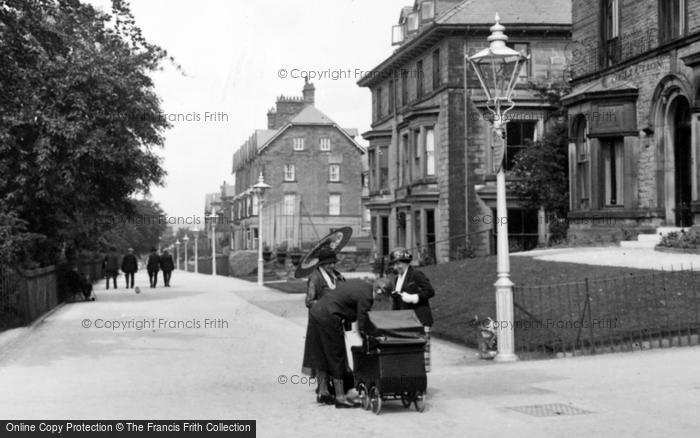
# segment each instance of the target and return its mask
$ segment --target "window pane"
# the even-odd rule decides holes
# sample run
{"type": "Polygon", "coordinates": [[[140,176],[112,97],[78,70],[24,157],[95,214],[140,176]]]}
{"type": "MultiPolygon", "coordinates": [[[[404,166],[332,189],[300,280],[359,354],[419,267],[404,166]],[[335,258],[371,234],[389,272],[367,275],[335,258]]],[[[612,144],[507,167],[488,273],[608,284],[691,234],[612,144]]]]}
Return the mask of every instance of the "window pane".
{"type": "Polygon", "coordinates": [[[416,67],[416,84],[417,96],[420,97],[423,95],[423,63],[422,61],[418,61],[416,67]]]}
{"type": "Polygon", "coordinates": [[[329,177],[330,181],[339,181],[340,179],[339,172],[340,174],[340,166],[336,164],[331,164],[329,167],[329,177]]]}
{"type": "Polygon", "coordinates": [[[330,138],[321,138],[320,141],[320,150],[323,151],[329,151],[331,147],[330,142],[330,138]]]}
{"type": "Polygon", "coordinates": [[[413,181],[421,177],[421,171],[420,167],[421,159],[421,146],[420,141],[421,143],[420,131],[416,130],[413,136],[414,145],[413,156],[413,170],[412,175],[413,181]]]}
{"type": "Polygon", "coordinates": [[[286,164],[284,167],[284,180],[287,181],[294,181],[295,179],[295,165],[291,164],[286,164]]]}
{"type": "Polygon", "coordinates": [[[435,149],[434,138],[434,129],[427,129],[426,132],[425,151],[426,149],[426,175],[435,175],[435,154],[434,147],[435,149]]]}
{"type": "Polygon", "coordinates": [[[433,84],[433,90],[439,88],[441,80],[440,75],[441,77],[440,62],[440,53],[439,48],[433,52],[432,60],[433,66],[433,76],[432,80],[433,84]]]}
{"type": "Polygon", "coordinates": [[[536,122],[510,121],[507,125],[507,131],[506,142],[507,146],[506,150],[505,167],[504,165],[505,170],[511,170],[515,162],[515,158],[519,152],[534,140],[536,122]]]}
{"type": "Polygon", "coordinates": [[[304,149],[304,138],[294,138],[293,142],[294,148],[295,151],[299,151],[304,149]]]}
{"type": "Polygon", "coordinates": [[[335,194],[329,196],[329,215],[340,215],[340,195],[335,194]]]}
{"type": "Polygon", "coordinates": [[[295,201],[296,195],[294,194],[285,194],[284,197],[284,214],[287,215],[293,215],[295,210],[295,201]]]}

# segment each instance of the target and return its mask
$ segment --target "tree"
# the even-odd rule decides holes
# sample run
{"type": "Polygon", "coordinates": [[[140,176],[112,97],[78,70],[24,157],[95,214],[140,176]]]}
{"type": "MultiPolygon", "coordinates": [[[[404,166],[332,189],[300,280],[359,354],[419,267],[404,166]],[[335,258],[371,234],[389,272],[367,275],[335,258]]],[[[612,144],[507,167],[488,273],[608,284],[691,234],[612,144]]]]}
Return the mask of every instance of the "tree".
{"type": "Polygon", "coordinates": [[[514,158],[513,172],[516,176],[516,180],[509,184],[509,189],[517,196],[523,199],[524,208],[537,209],[543,207],[548,214],[550,222],[550,233],[552,241],[560,240],[566,237],[567,224],[566,219],[569,206],[568,153],[568,126],[566,122],[566,111],[561,102],[561,97],[569,91],[567,86],[540,86],[531,84],[534,89],[544,98],[557,107],[546,124],[547,129],[542,139],[523,149],[514,158]]]}
{"type": "Polygon", "coordinates": [[[33,256],[43,264],[53,263],[65,242],[75,242],[77,246],[96,239],[106,230],[104,219],[131,215],[137,211],[130,197],[136,193],[147,193],[152,184],[161,185],[165,174],[155,148],[163,146],[162,132],[169,126],[161,115],[159,103],[149,73],[159,68],[168,55],[164,50],[144,40],[125,1],[113,0],[113,15],[103,14],[77,0],[6,0],[0,7],[0,158],[0,212],[11,213],[25,222],[28,231],[43,236],[33,256]]]}
{"type": "Polygon", "coordinates": [[[133,248],[136,254],[147,254],[151,248],[158,246],[160,236],[164,233],[167,226],[164,220],[164,213],[157,203],[147,200],[131,200],[135,214],[128,216],[124,216],[120,218],[112,224],[112,228],[102,233],[97,242],[101,250],[106,248],[115,247],[119,249],[123,252],[128,248],[133,248]]]}

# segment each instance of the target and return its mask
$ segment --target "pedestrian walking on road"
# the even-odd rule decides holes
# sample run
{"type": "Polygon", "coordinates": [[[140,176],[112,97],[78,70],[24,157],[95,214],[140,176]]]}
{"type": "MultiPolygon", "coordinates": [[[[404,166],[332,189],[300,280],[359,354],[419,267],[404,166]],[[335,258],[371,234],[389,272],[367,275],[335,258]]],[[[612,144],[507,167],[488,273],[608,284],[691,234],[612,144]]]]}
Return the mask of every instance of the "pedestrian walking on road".
{"type": "Polygon", "coordinates": [[[392,274],[386,282],[379,286],[386,293],[391,293],[392,301],[392,310],[401,310],[412,309],[424,327],[426,337],[425,354],[425,364],[426,372],[430,372],[430,329],[433,324],[433,317],[429,303],[429,299],[435,295],[435,291],[426,275],[420,271],[411,266],[412,256],[410,252],[404,248],[397,247],[390,253],[389,266],[396,270],[396,274],[392,274]]]}
{"type": "Polygon", "coordinates": [[[108,253],[105,257],[103,261],[103,271],[105,275],[106,279],[106,288],[108,291],[110,284],[110,279],[112,279],[114,289],[118,288],[117,287],[117,278],[119,271],[119,259],[115,247],[111,247],[108,253]]]}
{"type": "Polygon", "coordinates": [[[149,255],[147,263],[147,270],[149,277],[150,287],[155,289],[157,282],[158,272],[160,268],[160,257],[156,249],[157,248],[151,248],[151,252],[149,255]]]}
{"type": "Polygon", "coordinates": [[[121,266],[121,270],[124,272],[126,281],[126,288],[134,288],[134,276],[138,269],[138,261],[136,257],[133,253],[134,252],[133,248],[129,248],[127,254],[123,257],[121,266]]]}
{"type": "Polygon", "coordinates": [[[159,265],[160,263],[160,268],[163,272],[164,286],[166,287],[170,287],[170,281],[172,272],[174,269],[174,262],[172,257],[166,249],[160,257],[159,265]]]}

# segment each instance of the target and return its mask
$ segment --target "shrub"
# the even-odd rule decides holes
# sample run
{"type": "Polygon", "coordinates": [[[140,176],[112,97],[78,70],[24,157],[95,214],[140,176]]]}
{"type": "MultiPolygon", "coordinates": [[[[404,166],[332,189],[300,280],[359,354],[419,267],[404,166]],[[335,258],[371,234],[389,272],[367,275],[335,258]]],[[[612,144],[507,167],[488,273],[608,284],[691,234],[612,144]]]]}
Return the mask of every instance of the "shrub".
{"type": "Polygon", "coordinates": [[[662,238],[659,246],[665,247],[689,249],[695,249],[700,248],[700,233],[695,230],[689,230],[687,233],[684,229],[679,232],[670,232],[664,236],[662,238]]]}

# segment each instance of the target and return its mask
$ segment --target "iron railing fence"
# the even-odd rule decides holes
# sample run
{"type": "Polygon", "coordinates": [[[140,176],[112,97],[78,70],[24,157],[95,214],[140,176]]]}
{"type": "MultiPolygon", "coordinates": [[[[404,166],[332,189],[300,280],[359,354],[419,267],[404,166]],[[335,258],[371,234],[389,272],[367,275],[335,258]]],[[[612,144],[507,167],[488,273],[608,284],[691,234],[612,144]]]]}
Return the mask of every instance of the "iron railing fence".
{"type": "Polygon", "coordinates": [[[697,344],[700,333],[700,272],[691,268],[684,270],[663,270],[650,273],[615,278],[589,279],[577,282],[538,286],[514,286],[514,318],[515,344],[518,354],[524,357],[548,357],[638,350],[697,344]]]}

